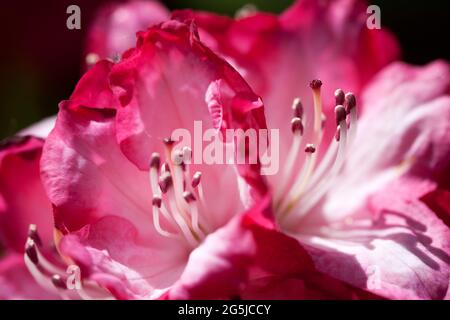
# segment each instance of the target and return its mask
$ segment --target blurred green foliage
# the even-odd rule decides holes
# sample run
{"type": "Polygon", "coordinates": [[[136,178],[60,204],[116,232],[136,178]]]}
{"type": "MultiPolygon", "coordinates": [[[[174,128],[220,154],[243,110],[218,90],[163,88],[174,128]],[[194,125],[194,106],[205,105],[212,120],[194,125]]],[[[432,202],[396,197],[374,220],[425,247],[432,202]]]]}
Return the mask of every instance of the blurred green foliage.
{"type": "Polygon", "coordinates": [[[255,5],[259,10],[277,13],[281,12],[291,4],[294,0],[254,0],[250,1],[246,0],[212,0],[207,1],[203,0],[170,0],[164,1],[170,9],[184,8],[189,8],[210,11],[233,16],[236,11],[244,6],[249,3],[255,5]]]}

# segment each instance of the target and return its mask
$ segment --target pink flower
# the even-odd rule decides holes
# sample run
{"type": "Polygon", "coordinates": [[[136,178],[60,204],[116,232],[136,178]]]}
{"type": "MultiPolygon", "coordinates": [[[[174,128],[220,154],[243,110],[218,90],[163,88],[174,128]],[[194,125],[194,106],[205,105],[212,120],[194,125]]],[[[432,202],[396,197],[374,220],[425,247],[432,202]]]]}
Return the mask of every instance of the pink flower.
{"type": "Polygon", "coordinates": [[[0,147],[0,241],[4,248],[0,258],[0,299],[50,299],[58,297],[50,291],[45,290],[33,279],[24,262],[24,245],[27,238],[32,239],[39,245],[49,246],[52,241],[53,222],[51,204],[46,195],[40,180],[39,163],[42,151],[43,139],[23,135],[24,131],[30,134],[36,133],[44,137],[52,127],[52,119],[48,119],[43,123],[33,126],[25,130],[16,137],[4,141],[0,147]],[[36,225],[40,230],[41,237],[37,238],[35,231],[36,225]]]}
{"type": "Polygon", "coordinates": [[[444,299],[449,288],[450,270],[450,230],[421,199],[438,188],[436,178],[441,174],[448,175],[450,140],[450,67],[445,62],[436,62],[422,68],[396,63],[384,69],[366,89],[362,97],[363,113],[357,125],[354,95],[336,91],[336,137],[320,157],[317,151],[321,147],[322,129],[311,121],[302,127],[302,118],[320,120],[319,81],[311,82],[315,103],[314,111],[303,108],[303,118],[295,117],[301,107],[297,103],[293,118],[292,146],[283,169],[272,181],[274,197],[274,214],[281,230],[295,238],[308,250],[316,266],[320,271],[381,296],[396,299],[444,299]],[[301,169],[295,169],[294,163],[301,163],[301,169]]]}
{"type": "MultiPolygon", "coordinates": [[[[398,48],[391,36],[383,30],[368,30],[365,26],[365,7],[363,2],[343,0],[330,2],[300,1],[278,18],[268,14],[251,12],[246,16],[235,20],[204,13],[179,12],[175,15],[184,19],[195,17],[203,41],[222,54],[236,67],[264,99],[268,128],[279,128],[281,137],[281,173],[268,178],[274,195],[273,212],[281,230],[295,238],[307,249],[319,270],[353,285],[388,298],[429,299],[444,298],[448,289],[449,277],[449,229],[421,199],[431,199],[437,187],[436,179],[449,165],[449,66],[441,61],[421,69],[395,63],[378,75],[362,95],[363,114],[357,127],[356,119],[355,94],[344,95],[342,90],[333,95],[334,89],[341,87],[359,94],[372,75],[397,56],[398,48]],[[304,83],[313,78],[324,80],[311,83],[313,94],[306,94],[304,83]],[[311,98],[301,101],[296,97],[311,98]],[[328,118],[324,125],[323,114],[328,118]]],[[[298,281],[305,281],[302,277],[293,277],[298,281]]],[[[281,284],[278,293],[285,291],[281,284]]]]}
{"type": "MultiPolygon", "coordinates": [[[[450,66],[439,61],[424,67],[412,67],[398,62],[381,69],[399,55],[394,38],[384,31],[365,28],[365,6],[359,0],[322,1],[299,1],[279,17],[263,13],[248,13],[235,20],[206,13],[176,12],[173,19],[139,33],[136,48],[127,40],[116,47],[116,32],[128,34],[142,24],[139,16],[130,25],[115,27],[114,10],[100,18],[111,23],[103,34],[94,28],[99,49],[89,50],[105,58],[116,52],[122,53],[120,61],[101,60],[83,76],[69,100],[61,103],[56,125],[46,142],[41,163],[42,179],[54,212],[56,252],[36,244],[37,234],[17,234],[20,242],[27,238],[25,261],[35,280],[66,298],[173,299],[228,298],[261,299],[372,299],[443,299],[449,297],[450,236],[447,179],[449,171],[450,66]],[[280,129],[280,172],[274,176],[262,177],[259,164],[221,165],[191,164],[182,161],[193,151],[170,138],[174,129],[185,128],[192,133],[195,120],[219,132],[229,129],[280,129]],[[81,269],[81,291],[67,290],[65,267],[75,265],[81,269]],[[357,108],[363,113],[357,120],[357,108]]],[[[0,198],[4,210],[18,216],[29,213],[0,198]]],[[[0,278],[18,264],[14,255],[0,266],[0,278]]],[[[31,193],[44,203],[48,201],[39,188],[31,193]]],[[[20,292],[21,282],[13,282],[10,292],[20,292]]],[[[24,180],[6,180],[22,185],[24,180]]]]}
{"type": "Polygon", "coordinates": [[[170,155],[173,143],[165,138],[170,137],[174,129],[186,128],[192,131],[193,120],[200,120],[205,128],[216,125],[220,116],[220,130],[231,128],[265,128],[265,122],[261,102],[237,72],[199,41],[194,26],[171,20],[139,34],[137,46],[124,54],[121,63],[99,62],[81,79],[70,99],[61,104],[55,129],[47,139],[41,166],[43,181],[54,208],[55,224],[62,236],[57,247],[66,260],[79,265],[84,283],[96,283],[119,299],[140,298],[225,298],[235,294],[247,277],[244,266],[248,263],[255,244],[250,232],[243,227],[247,218],[259,214],[264,209],[259,202],[267,191],[257,165],[239,165],[236,172],[231,165],[184,165],[173,160],[170,155]]]}

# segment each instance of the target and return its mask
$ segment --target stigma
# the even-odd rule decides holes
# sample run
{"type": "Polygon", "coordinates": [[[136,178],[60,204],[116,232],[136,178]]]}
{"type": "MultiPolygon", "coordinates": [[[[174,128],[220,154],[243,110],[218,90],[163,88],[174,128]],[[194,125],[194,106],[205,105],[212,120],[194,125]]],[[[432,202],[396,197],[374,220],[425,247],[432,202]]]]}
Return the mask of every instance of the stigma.
{"type": "Polygon", "coordinates": [[[292,105],[293,116],[291,120],[291,145],[281,172],[280,184],[274,192],[274,211],[281,227],[290,228],[295,228],[301,220],[305,216],[325,197],[335,183],[339,183],[339,174],[342,169],[356,133],[357,127],[356,98],[352,92],[345,93],[342,89],[337,89],[334,94],[335,104],[335,135],[325,151],[320,149],[324,147],[323,138],[326,118],[322,112],[321,80],[314,80],[310,83],[313,99],[313,108],[305,109],[300,98],[294,98],[292,105]],[[300,170],[295,164],[301,163],[300,170]],[[306,136],[309,141],[304,141],[306,136]]]}
{"type": "Polygon", "coordinates": [[[173,150],[174,141],[170,139],[164,139],[164,156],[165,160],[162,164],[161,155],[158,153],[153,153],[150,160],[149,179],[151,189],[153,194],[152,201],[152,222],[157,233],[164,237],[181,239],[186,241],[192,247],[197,247],[203,240],[209,232],[209,227],[204,214],[205,207],[202,180],[201,182],[202,173],[197,171],[191,175],[190,162],[192,155],[192,151],[186,147],[173,150]]]}

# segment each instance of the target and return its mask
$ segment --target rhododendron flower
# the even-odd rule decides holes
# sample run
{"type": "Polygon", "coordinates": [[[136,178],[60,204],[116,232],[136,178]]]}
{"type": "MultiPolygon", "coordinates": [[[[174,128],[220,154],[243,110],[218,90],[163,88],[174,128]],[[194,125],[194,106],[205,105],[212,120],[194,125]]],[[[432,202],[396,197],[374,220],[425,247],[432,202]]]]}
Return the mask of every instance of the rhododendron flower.
{"type": "Polygon", "coordinates": [[[352,93],[345,95],[342,90],[336,90],[336,135],[322,157],[318,155],[323,133],[320,124],[320,81],[311,82],[315,103],[314,109],[304,108],[296,99],[292,123],[292,144],[284,168],[272,181],[274,197],[273,210],[281,230],[298,239],[311,255],[318,269],[336,278],[388,298],[405,299],[443,299],[449,287],[450,247],[450,229],[419,199],[438,187],[434,177],[448,167],[449,141],[450,100],[448,94],[450,79],[449,66],[441,61],[422,68],[416,68],[397,63],[383,70],[366,90],[362,98],[364,113],[356,124],[356,100],[352,93]],[[301,170],[294,169],[294,162],[302,163],[301,170]]]}
{"type": "Polygon", "coordinates": [[[281,230],[296,238],[308,249],[318,269],[336,278],[389,298],[443,298],[448,288],[448,245],[449,237],[448,228],[420,199],[437,187],[435,178],[449,163],[449,117],[448,110],[449,69],[445,63],[435,63],[421,70],[397,64],[383,71],[362,97],[363,114],[357,131],[355,95],[333,90],[341,86],[357,94],[373,73],[396,56],[398,49],[390,35],[383,31],[368,30],[363,23],[365,8],[360,1],[299,1],[279,18],[262,13],[251,13],[245,17],[234,20],[205,13],[180,12],[175,15],[184,18],[195,17],[204,41],[221,53],[241,72],[263,98],[269,128],[279,128],[281,137],[280,174],[268,178],[274,195],[273,211],[281,230]],[[321,81],[311,82],[313,94],[306,95],[300,84],[310,78],[321,78],[324,82],[324,93],[320,95],[321,81]]]}
{"type": "Polygon", "coordinates": [[[176,21],[169,21],[139,34],[137,47],[125,53],[120,63],[99,62],[80,81],[70,99],[61,104],[55,128],[46,141],[42,163],[43,180],[54,209],[55,224],[60,233],[59,250],[67,261],[71,261],[80,267],[83,281],[92,281],[107,289],[117,298],[159,298],[175,284],[173,297],[191,292],[193,297],[230,297],[247,277],[240,267],[251,253],[253,239],[242,228],[244,213],[252,215],[259,210],[258,200],[264,196],[265,188],[257,165],[237,165],[237,171],[228,165],[188,165],[176,162],[171,157],[173,142],[167,139],[175,128],[192,129],[194,119],[202,121],[204,126],[213,127],[221,116],[221,130],[228,128],[265,128],[265,122],[261,102],[237,72],[200,42],[193,26],[176,21]]]}
{"type": "MultiPolygon", "coordinates": [[[[30,273],[43,289],[64,298],[173,299],[337,299],[444,299],[450,296],[450,238],[447,182],[450,165],[450,66],[441,60],[419,68],[397,62],[385,66],[397,58],[399,50],[393,37],[384,30],[367,30],[364,2],[353,0],[325,1],[300,0],[279,17],[259,12],[242,12],[234,19],[203,12],[179,11],[165,22],[167,11],[156,3],[131,2],[101,12],[88,41],[88,54],[98,60],[79,82],[69,100],[61,102],[55,128],[46,140],[39,169],[42,139],[21,140],[0,157],[0,205],[4,217],[14,215],[0,224],[8,255],[0,264],[0,282],[15,266],[24,267],[16,257],[21,254],[30,273]],[[260,163],[206,164],[187,161],[193,152],[184,141],[171,139],[175,129],[185,129],[192,133],[196,120],[219,135],[229,129],[280,129],[279,173],[264,177],[260,163]],[[54,248],[49,244],[51,227],[38,225],[49,213],[51,202],[54,219],[54,248]],[[33,200],[24,206],[15,195],[26,180],[33,200]],[[71,290],[69,270],[80,270],[79,289],[71,290]],[[147,29],[138,33],[135,48],[129,38],[138,28],[147,29]],[[142,15],[140,11],[147,5],[155,9],[150,15],[142,15]],[[14,180],[20,170],[31,174],[14,180]],[[42,190],[36,171],[41,169],[42,190]],[[23,225],[32,223],[28,233],[23,225]],[[12,156],[11,169],[5,170],[12,156]]],[[[24,277],[17,275],[17,281],[7,282],[9,297],[20,297],[24,277]]],[[[247,156],[251,148],[240,149],[246,139],[230,141],[235,159],[242,150],[247,156]]],[[[275,145],[276,140],[258,142],[259,149],[275,145]]],[[[30,292],[40,294],[37,285],[30,292]]]]}
{"type": "Polygon", "coordinates": [[[52,238],[53,222],[51,204],[46,195],[40,180],[39,163],[45,138],[53,127],[54,118],[49,118],[18,133],[16,137],[3,141],[0,147],[0,242],[3,246],[3,253],[0,249],[0,299],[52,299],[58,296],[46,290],[36,282],[30,274],[24,262],[24,244],[27,238],[31,237],[40,243],[49,246],[52,238]],[[36,226],[40,229],[41,237],[37,239],[36,226]]]}

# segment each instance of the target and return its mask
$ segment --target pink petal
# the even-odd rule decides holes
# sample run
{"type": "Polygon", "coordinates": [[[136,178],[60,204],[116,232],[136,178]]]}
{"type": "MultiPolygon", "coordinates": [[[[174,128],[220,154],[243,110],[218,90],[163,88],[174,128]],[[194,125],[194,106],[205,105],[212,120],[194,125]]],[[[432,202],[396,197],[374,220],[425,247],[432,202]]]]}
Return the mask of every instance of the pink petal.
{"type": "Polygon", "coordinates": [[[169,18],[169,11],[157,1],[127,1],[126,3],[118,4],[109,4],[101,8],[97,14],[92,24],[89,28],[87,39],[86,54],[95,54],[97,59],[105,59],[109,58],[113,59],[135,45],[137,32],[148,28],[169,18]]]}
{"type": "Polygon", "coordinates": [[[450,227],[450,191],[442,189],[436,189],[427,194],[424,195],[421,199],[431,210],[435,212],[438,216],[446,225],[450,227]]]}
{"type": "Polygon", "coordinates": [[[370,197],[366,208],[362,208],[342,220],[329,224],[303,225],[299,240],[308,247],[318,269],[327,274],[374,293],[392,299],[443,299],[448,289],[450,276],[450,231],[419,198],[436,188],[434,183],[410,177],[405,177],[390,184],[370,197]]]}
{"type": "Polygon", "coordinates": [[[242,217],[235,217],[231,222],[206,238],[202,245],[192,252],[186,267],[180,279],[169,292],[169,299],[225,299],[239,294],[240,288],[244,285],[247,280],[247,274],[254,246],[253,238],[250,232],[241,226],[242,217]]]}
{"type": "Polygon", "coordinates": [[[382,158],[376,150],[371,152],[376,159],[374,167],[378,168],[400,163],[402,161],[412,158],[415,173],[423,175],[436,174],[448,165],[448,155],[450,151],[450,65],[443,61],[436,61],[424,67],[414,67],[399,63],[393,65],[381,72],[367,89],[363,97],[363,109],[368,110],[361,121],[361,138],[368,146],[368,133],[377,139],[378,145],[385,145],[389,143],[388,152],[383,152],[382,158]]]}
{"type": "MultiPolygon", "coordinates": [[[[301,258],[295,262],[296,267],[306,261],[302,253],[297,252],[293,255],[288,255],[287,250],[277,253],[273,251],[266,252],[271,245],[278,249],[277,244],[286,239],[298,247],[298,243],[278,233],[271,243],[260,241],[261,233],[271,233],[274,227],[270,217],[270,197],[266,196],[263,200],[259,202],[242,214],[236,216],[225,226],[208,236],[202,244],[191,253],[185,269],[180,278],[168,292],[167,298],[174,299],[227,299],[239,296],[256,269],[266,268],[268,273],[273,269],[277,270],[275,263],[280,262],[279,258],[294,259],[301,258]],[[273,257],[273,261],[267,262],[269,257],[273,257]],[[278,237],[282,239],[277,241],[278,237]]],[[[295,271],[304,270],[307,266],[303,266],[295,271]]]]}
{"type": "Polygon", "coordinates": [[[70,105],[72,101],[75,108],[79,106],[92,108],[105,109],[114,109],[118,107],[118,102],[111,89],[108,77],[114,63],[104,60],[102,60],[95,64],[92,69],[81,78],[70,98],[70,100],[64,103],[70,105]]]}
{"type": "Polygon", "coordinates": [[[11,253],[6,256],[1,258],[0,263],[0,300],[31,300],[58,299],[58,297],[42,289],[32,277],[25,265],[22,254],[11,253]]]}
{"type": "Polygon", "coordinates": [[[74,233],[63,237],[60,243],[60,250],[63,255],[68,257],[80,267],[83,278],[92,280],[108,290],[118,299],[142,299],[155,298],[160,295],[178,279],[186,263],[188,252],[186,247],[176,243],[169,246],[163,243],[155,243],[143,241],[136,228],[129,220],[115,216],[106,216],[74,233]]]}
{"type": "Polygon", "coordinates": [[[380,297],[369,293],[365,291],[353,287],[343,282],[318,272],[312,272],[301,276],[268,276],[253,280],[245,289],[241,295],[241,298],[247,300],[354,300],[383,299],[380,297]]]}
{"type": "Polygon", "coordinates": [[[27,236],[29,224],[36,224],[40,235],[45,243],[50,243],[53,229],[52,208],[43,188],[40,177],[39,166],[43,144],[41,139],[28,136],[8,139],[0,148],[0,237],[6,246],[22,253],[27,236]]]}

